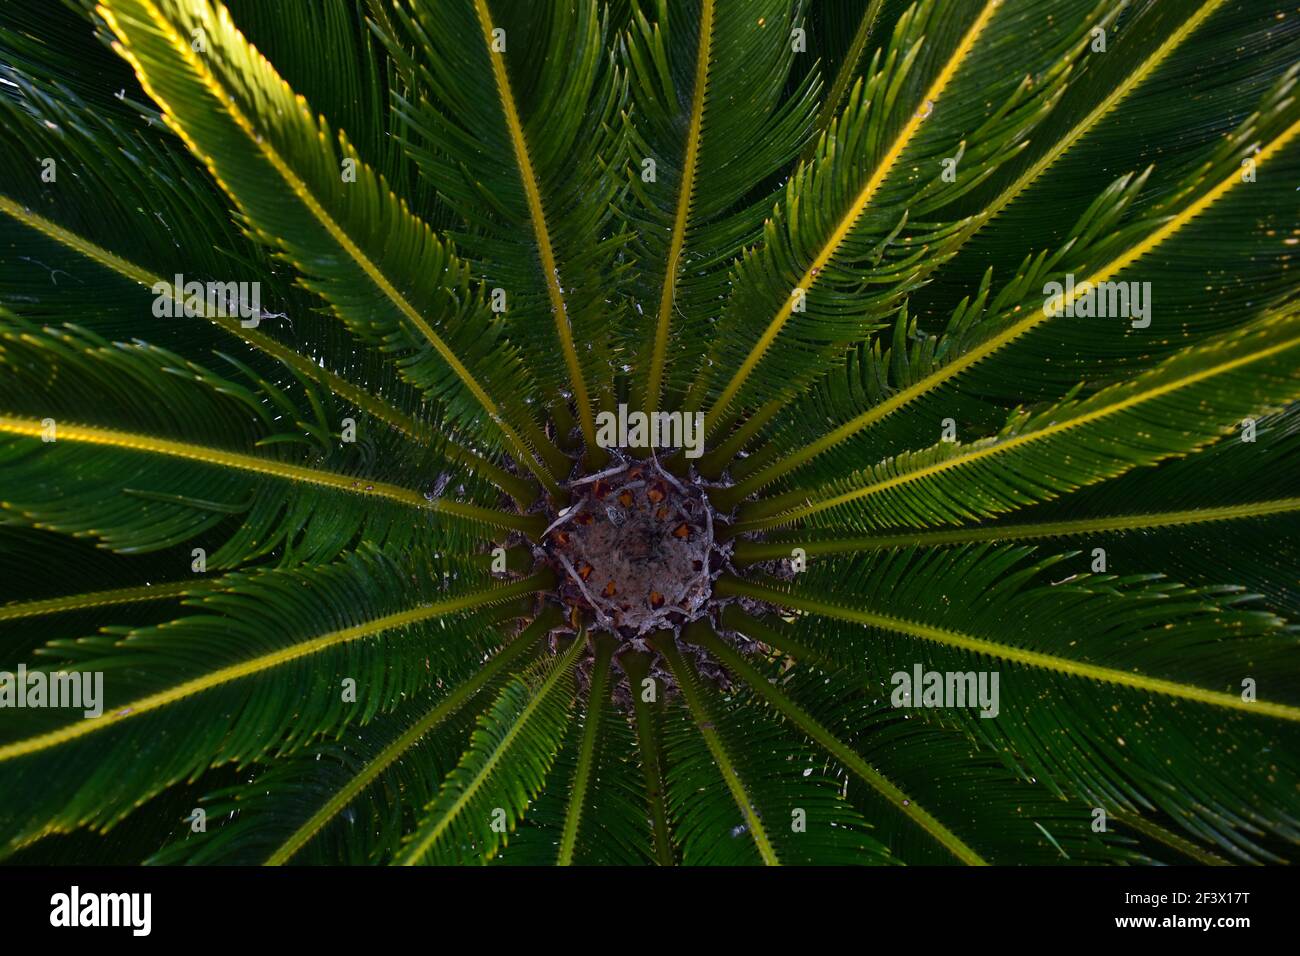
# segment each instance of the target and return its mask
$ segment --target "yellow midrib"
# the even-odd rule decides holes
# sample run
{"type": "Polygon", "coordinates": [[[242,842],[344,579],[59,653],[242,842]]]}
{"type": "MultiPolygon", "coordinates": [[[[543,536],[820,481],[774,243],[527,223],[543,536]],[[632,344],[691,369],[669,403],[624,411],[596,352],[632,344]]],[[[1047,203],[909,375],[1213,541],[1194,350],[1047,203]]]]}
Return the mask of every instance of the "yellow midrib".
{"type": "Polygon", "coordinates": [[[745,563],[789,556],[792,548],[799,547],[809,556],[903,547],[927,547],[985,541],[1024,540],[1095,533],[1165,528],[1281,514],[1300,510],[1300,496],[1241,504],[1160,512],[1152,512],[1068,521],[995,525],[928,532],[818,540],[782,540],[763,542],[740,541],[735,551],[735,560],[745,563]]]}
{"type": "Polygon", "coordinates": [[[696,684],[696,676],[691,666],[681,655],[674,638],[669,637],[661,648],[691,713],[697,729],[713,757],[716,765],[726,784],[737,807],[743,815],[750,834],[765,866],[780,866],[780,861],[742,781],[732,762],[724,744],[714,725],[696,684]]]}
{"type": "Polygon", "coordinates": [[[840,108],[857,68],[862,59],[868,40],[880,11],[883,0],[870,0],[869,6],[863,11],[862,19],[846,54],[844,61],[829,90],[817,123],[818,130],[824,131],[829,127],[833,118],[840,108]]]}
{"type": "MultiPolygon", "coordinates": [[[[476,505],[445,499],[427,499],[418,491],[384,482],[270,460],[256,456],[126,431],[58,422],[54,433],[56,441],[78,442],[176,458],[244,471],[264,476],[339,490],[358,495],[383,498],[424,510],[483,522],[495,526],[528,532],[539,530],[533,516],[513,515],[476,505]]],[[[42,420],[0,415],[0,432],[32,438],[42,438],[46,431],[42,420]]]]}
{"type": "Polygon", "coordinates": [[[780,861],[754,808],[748,794],[719,737],[714,729],[697,720],[697,729],[706,742],[725,781],[734,801],[743,813],[755,844],[765,865],[772,866],[779,865],[780,861]]]}
{"type": "MultiPolygon", "coordinates": [[[[986,861],[954,833],[846,744],[792,700],[783,694],[733,648],[710,633],[703,642],[719,659],[747,682],[761,696],[774,703],[778,710],[803,730],[828,752],[875,789],[887,800],[964,863],[976,866],[987,865],[986,861]]],[[[794,648],[781,646],[780,650],[790,653],[794,648]]]]}
{"type": "Polygon", "coordinates": [[[692,100],[692,109],[684,151],[684,161],[673,228],[667,257],[644,409],[648,415],[657,409],[666,359],[672,314],[675,302],[677,273],[693,199],[705,101],[707,96],[714,13],[714,0],[703,0],[700,17],[700,32],[692,100]]]}
{"type": "Polygon", "coordinates": [[[1168,680],[1086,663],[1001,644],[943,628],[922,624],[888,615],[848,608],[807,598],[782,590],[739,582],[722,586],[725,592],[756,597],[782,606],[917,637],[935,643],[1068,676],[1078,677],[1205,704],[1293,721],[1300,721],[1300,707],[1260,701],[1246,702],[1237,695],[1209,690],[1168,680]]]}
{"type": "Polygon", "coordinates": [[[1300,721],[1300,707],[1260,701],[1246,702],[1239,695],[1213,691],[1160,678],[1070,660],[1043,653],[1012,647],[950,631],[865,612],[850,612],[859,623],[888,628],[938,643],[1040,669],[1206,704],[1294,721],[1300,721]]]}
{"type": "Polygon", "coordinates": [[[1206,866],[1230,866],[1227,860],[1162,827],[1147,820],[1137,813],[1111,809],[1110,817],[1122,826],[1126,825],[1179,852],[1206,866]]]}
{"type": "MultiPolygon", "coordinates": [[[[1209,16],[1223,4],[1224,0],[1209,0],[1189,18],[1136,69],[1131,73],[1082,120],[1074,126],[981,214],[985,222],[992,219],[1102,117],[1108,113],[1161,63],[1209,16]]],[[[875,421],[864,413],[795,454],[778,460],[744,482],[747,491],[753,491],[792,471],[875,421]]]]}
{"type": "Polygon", "coordinates": [[[958,467],[1017,448],[1119,413],[1208,379],[1272,357],[1300,345],[1300,338],[1292,338],[1280,344],[1197,371],[1082,414],[1000,441],[996,441],[970,452],[846,492],[834,497],[759,520],[747,528],[768,526],[808,516],[958,467]]]}
{"type": "Polygon", "coordinates": [[[226,683],[256,674],[339,645],[436,617],[524,594],[537,587],[540,578],[536,576],[519,582],[489,589],[381,617],[359,625],[325,634],[237,664],[231,665],[129,703],[96,719],[83,720],[59,729],[0,747],[0,762],[50,748],[121,723],[126,719],[156,710],[226,683]]]}
{"type": "MultiPolygon", "coordinates": [[[[1108,113],[1168,57],[1201,23],[1221,6],[1226,0],[1208,0],[1193,15],[1181,23],[1159,47],[1133,71],[1125,75],[1124,79],[1091,111],[1062,137],[1000,196],[983,215],[986,219],[993,217],[1033,181],[1103,116],[1108,113]]],[[[1090,37],[1082,41],[1086,44],[1092,42],[1090,37]]]]}
{"type": "MultiPolygon", "coordinates": [[[[786,473],[940,386],[1048,319],[1042,309],[1034,309],[1023,319],[843,425],[784,460],[779,473],[786,473]]],[[[1147,254],[1181,229],[1240,182],[1240,170],[1235,169],[1214,187],[1158,229],[1077,284],[1069,295],[1063,296],[1063,306],[1076,300],[1079,289],[1106,281],[1133,262],[1147,254]]],[[[1296,121],[1254,156],[1257,168],[1300,132],[1300,121],[1296,121]]],[[[760,487],[776,477],[776,466],[770,466],[759,476],[754,476],[745,484],[760,487]]]]}
{"type": "Polygon", "coordinates": [[[592,776],[595,751],[600,729],[614,642],[605,638],[598,645],[590,678],[587,713],[580,746],[577,767],[569,793],[569,802],[561,835],[557,866],[568,866],[572,864],[592,776]]]}
{"type": "Polygon", "coordinates": [[[594,420],[584,376],[578,358],[548,226],[538,184],[514,98],[503,54],[492,51],[494,25],[486,0],[475,0],[475,6],[513,148],[528,206],[542,270],[558,336],[573,389],[581,429],[588,448],[596,448],[594,420]]]}
{"type": "Polygon", "coordinates": [[[197,578],[191,581],[104,590],[24,602],[0,606],[0,621],[121,604],[146,602],[184,596],[193,591],[202,589],[204,579],[197,578]]]}
{"type": "MultiPolygon", "coordinates": [[[[394,485],[223,450],[215,448],[119,430],[59,423],[54,434],[57,442],[70,441],[167,456],[245,471],[274,478],[338,489],[357,494],[380,497],[421,508],[431,508],[436,502],[427,501],[419,492],[394,485]]],[[[46,430],[41,420],[0,415],[0,432],[32,438],[41,438],[46,430]]]]}
{"type": "MultiPolygon", "coordinates": [[[[264,333],[243,327],[237,319],[227,316],[204,316],[212,323],[323,386],[408,437],[418,441],[426,441],[433,435],[429,429],[377,397],[278,342],[264,333]]],[[[161,284],[172,290],[172,283],[45,218],[28,210],[6,196],[0,195],[0,212],[125,278],[151,288],[161,284]]],[[[522,502],[531,502],[527,483],[467,449],[448,443],[446,450],[450,458],[466,464],[522,502]]]]}
{"type": "Polygon", "coordinates": [[[426,836],[411,845],[402,858],[401,865],[408,866],[417,864],[429,849],[441,836],[487,780],[499,762],[509,750],[535,712],[548,697],[561,677],[568,673],[578,654],[586,645],[586,641],[580,636],[562,658],[557,661],[543,683],[534,694],[480,769],[444,813],[426,836]]]}
{"type": "MultiPolygon", "coordinates": [[[[152,286],[165,280],[93,243],[55,223],[33,212],[6,196],[0,195],[0,211],[33,229],[118,273],[143,285],[152,286]]],[[[167,282],[169,289],[172,283],[167,282]]]]}
{"type": "MultiPolygon", "coordinates": [[[[269,162],[291,191],[332,238],[394,306],[420,331],[475,398],[510,442],[520,461],[528,466],[544,484],[551,484],[551,479],[533,459],[521,437],[505,420],[498,407],[482,386],[444,341],[324,209],[274,148],[267,137],[260,135],[206,64],[177,32],[168,18],[151,0],[141,0],[147,7],[150,17],[170,45],[190,68],[248,139],[269,162]]],[[[177,117],[177,112],[152,84],[142,64],[134,53],[130,41],[111,11],[101,4],[98,9],[120,41],[118,46],[122,55],[130,63],[146,93],[162,106],[168,117],[177,117]]],[[[178,120],[173,119],[168,123],[196,156],[201,156],[210,172],[231,196],[236,195],[225,184],[211,157],[199,148],[178,120]]],[[[291,92],[283,80],[275,77],[287,97],[291,92]]],[[[305,110],[305,100],[298,95],[297,103],[305,110]]]]}
{"type": "MultiPolygon", "coordinates": [[[[872,174],[798,283],[797,288],[809,290],[846,238],[892,167],[928,115],[918,108],[909,119],[875,167],[872,174]]],[[[793,289],[710,410],[709,417],[715,424],[763,357],[791,315],[794,302],[793,289]]],[[[921,103],[929,103],[932,109],[991,18],[1002,0],[989,0],[925,94],[921,103]]]]}
{"type": "Polygon", "coordinates": [[[414,724],[388,745],[341,788],[305,823],[268,857],[264,866],[278,866],[285,864],[330,820],[407,750],[453,713],[457,711],[521,651],[536,640],[541,630],[539,619],[501,650],[472,677],[452,691],[414,724]]]}
{"type": "MultiPolygon", "coordinates": [[[[202,316],[212,322],[302,373],[310,376],[410,437],[418,437],[416,424],[394,409],[262,333],[243,328],[234,317],[202,316]]],[[[45,218],[28,210],[8,197],[0,195],[0,210],[17,221],[116,273],[150,288],[163,283],[171,291],[172,283],[45,218]]]]}

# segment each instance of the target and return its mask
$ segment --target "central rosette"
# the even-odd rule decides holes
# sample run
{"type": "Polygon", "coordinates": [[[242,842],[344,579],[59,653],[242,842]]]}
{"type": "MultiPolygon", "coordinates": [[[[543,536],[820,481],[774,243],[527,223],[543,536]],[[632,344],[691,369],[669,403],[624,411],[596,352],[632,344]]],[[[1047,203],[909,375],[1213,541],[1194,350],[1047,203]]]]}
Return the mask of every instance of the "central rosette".
{"type": "Polygon", "coordinates": [[[631,460],[571,483],[572,503],[553,523],[547,538],[548,551],[562,580],[559,592],[562,601],[587,619],[588,626],[631,639],[693,621],[706,613],[715,569],[712,510],[700,490],[651,462],[631,460]]]}

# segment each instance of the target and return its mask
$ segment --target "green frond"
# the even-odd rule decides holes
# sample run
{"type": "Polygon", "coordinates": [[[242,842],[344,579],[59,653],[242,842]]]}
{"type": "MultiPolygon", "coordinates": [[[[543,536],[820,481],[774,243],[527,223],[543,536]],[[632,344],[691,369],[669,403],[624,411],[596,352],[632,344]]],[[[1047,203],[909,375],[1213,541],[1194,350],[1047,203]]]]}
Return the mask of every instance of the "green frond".
{"type": "Polygon", "coordinates": [[[673,646],[666,655],[682,690],[683,705],[669,706],[665,753],[668,805],[685,865],[763,863],[770,865],[834,861],[839,864],[868,865],[891,862],[883,846],[875,839],[865,821],[840,797],[838,784],[815,753],[750,702],[734,696],[724,698],[701,683],[691,663],[673,646]]]}
{"type": "Polygon", "coordinates": [[[1274,0],[5,0],[0,17],[0,857],[9,865],[785,865],[1204,866],[1296,862],[1300,827],[1300,325],[1295,188],[1300,179],[1300,16],[1274,0]]]}
{"type": "Polygon", "coordinates": [[[632,291],[640,320],[632,327],[628,345],[635,360],[633,391],[645,411],[659,410],[665,392],[676,397],[687,390],[699,363],[689,346],[706,332],[701,323],[727,288],[729,266],[760,234],[762,219],[776,199],[772,189],[753,197],[755,184],[765,184],[792,159],[810,134],[817,89],[810,74],[787,96],[785,89],[799,59],[790,40],[798,9],[777,0],[704,0],[697,4],[671,4],[659,0],[651,18],[639,12],[624,42],[631,92],[630,222],[636,227],[637,285],[632,291]],[[744,111],[731,107],[741,98],[748,104],[744,111]]]}
{"type": "Polygon", "coordinates": [[[695,639],[749,685],[753,692],[812,739],[820,747],[825,750],[938,841],[958,859],[967,864],[982,865],[984,861],[942,824],[845,745],[782,692],[776,684],[708,630],[700,629],[695,634],[695,639]]]}
{"type": "Polygon", "coordinates": [[[343,134],[335,138],[237,30],[224,8],[171,0],[110,0],[101,11],[145,89],[162,106],[166,119],[243,211],[252,233],[300,270],[307,287],[327,300],[356,334],[394,354],[406,379],[448,405],[452,420],[496,447],[502,444],[539,469],[518,430],[524,417],[514,393],[498,385],[507,378],[528,380],[517,356],[505,343],[466,267],[389,189],[384,179],[361,159],[343,134]],[[213,55],[193,50],[195,31],[199,31],[213,55]],[[482,428],[484,414],[496,427],[482,428]]]}
{"type": "Polygon", "coordinates": [[[497,859],[506,865],[639,865],[653,860],[652,837],[640,771],[633,758],[637,748],[626,716],[615,707],[610,690],[618,675],[607,659],[608,648],[596,647],[581,722],[558,755],[552,775],[558,784],[541,793],[497,859]]]}
{"type": "Polygon", "coordinates": [[[6,725],[0,760],[9,767],[3,779],[3,834],[10,849],[40,834],[84,826],[107,826],[123,815],[140,798],[216,764],[290,752],[319,736],[338,733],[353,721],[364,722],[435,680],[433,673],[411,664],[437,656],[440,670],[472,672],[479,654],[471,639],[483,622],[472,613],[545,587],[541,576],[499,586],[449,587],[455,563],[413,559],[403,567],[375,552],[363,552],[332,564],[299,571],[238,572],[190,603],[195,612],[162,625],[86,638],[57,648],[71,662],[62,668],[73,674],[112,674],[102,685],[102,716],[92,720],[40,708],[20,710],[6,725]],[[105,754],[113,756],[89,777],[81,771],[88,754],[105,754]],[[296,683],[297,692],[282,697],[267,689],[296,683]],[[344,681],[354,681],[356,704],[348,701],[344,681]]]}
{"type": "Polygon", "coordinates": [[[565,653],[514,678],[479,721],[468,749],[444,782],[438,796],[429,804],[418,827],[412,833],[396,862],[406,866],[439,860],[491,859],[507,839],[507,829],[513,828],[544,785],[569,726],[567,716],[573,702],[575,662],[585,643],[581,635],[565,653]]]}
{"type": "Polygon", "coordinates": [[[995,437],[968,444],[944,440],[919,453],[907,453],[822,488],[808,489],[742,507],[737,530],[757,530],[828,512],[827,520],[843,528],[923,526],[995,515],[1102,481],[1141,465],[1189,453],[1238,428],[1244,418],[1274,410],[1300,397],[1300,382],[1294,374],[1300,342],[1300,321],[1295,313],[1286,311],[1177,354],[1155,368],[1082,399],[1072,399],[1037,412],[1017,414],[995,437]]]}
{"type": "Polygon", "coordinates": [[[425,179],[466,224],[456,236],[485,285],[504,295],[504,327],[510,339],[531,356],[556,352],[561,362],[534,366],[547,406],[563,401],[561,392],[571,393],[585,440],[594,448],[593,402],[604,404],[610,368],[608,305],[596,291],[611,270],[621,240],[608,234],[611,204],[621,187],[625,82],[608,51],[607,25],[595,0],[551,5],[488,4],[487,0],[421,1],[392,9],[383,36],[404,67],[410,88],[393,104],[405,123],[406,147],[425,179]],[[564,71],[545,70],[545,63],[568,63],[564,71]]]}
{"type": "MultiPolygon", "coordinates": [[[[1298,70],[1291,70],[1272,87],[1255,113],[1206,153],[1194,170],[1175,183],[1161,202],[1126,220],[1123,214],[1138,197],[1147,177],[1121,177],[1100,193],[1079,219],[1070,240],[1051,256],[1025,257],[1014,280],[989,304],[987,282],[953,312],[946,335],[903,347],[914,331],[900,319],[891,352],[863,346],[848,362],[848,381],[831,382],[831,416],[839,417],[857,404],[852,418],[827,431],[818,416],[817,437],[791,452],[778,448],[757,474],[750,468],[732,495],[743,494],[798,469],[840,445],[843,453],[823,467],[831,471],[875,448],[908,447],[916,429],[897,413],[907,408],[913,421],[951,417],[965,425],[988,425],[987,400],[1002,400],[1025,367],[1033,368],[1029,379],[1047,386],[1034,398],[1059,397],[1086,376],[1135,372],[1204,337],[1236,327],[1236,315],[1224,309],[1223,298],[1240,295],[1251,318],[1294,297],[1284,269],[1290,252],[1273,228],[1247,229],[1240,224],[1274,219],[1300,153],[1293,142],[1300,129],[1291,92],[1298,70]],[[1145,274],[1151,290],[1162,289],[1161,323],[1153,312],[1140,330],[1117,319],[1100,336],[1093,322],[1079,322],[1045,309],[1047,281],[1075,278],[1074,290],[1096,289],[1098,283],[1135,281],[1145,274]],[[1181,250],[1205,247],[1207,239],[1227,229],[1235,230],[1256,251],[1248,276],[1217,276],[1205,285],[1205,255],[1181,250]],[[1259,189],[1244,189],[1243,159],[1270,172],[1259,189]]],[[[791,444],[812,436],[796,418],[792,435],[791,444]]]]}
{"type": "MultiPolygon", "coordinates": [[[[449,425],[436,407],[427,411],[379,349],[353,349],[341,357],[335,323],[313,315],[315,299],[276,275],[259,246],[250,243],[211,194],[203,168],[154,131],[127,130],[121,121],[88,113],[85,105],[65,92],[47,89],[24,76],[14,75],[21,97],[13,103],[0,98],[0,113],[6,117],[0,148],[16,169],[29,164],[31,154],[47,156],[61,167],[78,170],[74,182],[41,184],[36,168],[7,182],[0,203],[0,264],[11,274],[2,295],[7,307],[35,322],[76,313],[79,323],[104,336],[138,336],[147,328],[150,340],[199,361],[207,360],[211,349],[232,350],[236,338],[289,367],[296,376],[310,379],[421,444],[438,445],[450,459],[483,475],[523,502],[533,500],[530,484],[471,451],[463,440],[448,440],[449,425]],[[155,291],[169,299],[176,274],[200,280],[229,275],[234,247],[240,249],[240,268],[260,277],[262,314],[254,323],[224,313],[200,316],[222,333],[208,336],[197,323],[157,320],[155,291]],[[183,221],[193,243],[178,255],[176,230],[183,221]],[[324,355],[335,356],[336,367],[326,366],[324,355]]],[[[265,375],[278,374],[274,364],[260,363],[265,375]]],[[[259,364],[251,351],[244,360],[259,364]]]]}
{"type": "Polygon", "coordinates": [[[888,49],[880,51],[865,82],[860,82],[811,163],[798,169],[787,185],[785,201],[767,224],[762,245],[737,265],[733,294],[714,365],[730,371],[730,378],[710,398],[711,430],[735,402],[751,406],[794,393],[891,314],[901,299],[946,259],[969,225],[962,218],[929,217],[974,188],[1020,151],[1030,130],[1045,117],[1064,87],[1072,61],[1082,54],[1084,32],[1050,36],[1049,49],[1029,51],[1047,64],[1040,77],[1010,77],[998,86],[961,82],[989,60],[1004,57],[1002,44],[1016,35],[1019,18],[1029,13],[1014,6],[985,3],[959,15],[940,4],[921,3],[900,17],[888,49]],[[772,316],[758,337],[744,331],[753,314],[772,316]]]}
{"type": "Polygon", "coordinates": [[[647,699],[650,660],[648,654],[633,649],[622,654],[620,662],[634,691],[632,696],[633,714],[645,801],[648,806],[653,834],[655,861],[658,865],[673,866],[677,858],[667,812],[662,747],[663,723],[663,699],[656,694],[651,699],[647,699]]]}
{"type": "Polygon", "coordinates": [[[835,655],[887,700],[900,692],[894,676],[920,666],[929,671],[1001,673],[999,717],[984,721],[978,709],[910,709],[915,719],[955,722],[974,738],[1025,762],[1035,777],[1068,797],[1128,810],[1158,806],[1190,832],[1247,857],[1261,854],[1251,834],[1265,831],[1294,839],[1288,792],[1299,772],[1266,741],[1292,735],[1300,714],[1294,674],[1295,630],[1231,593],[1161,582],[1153,575],[1113,576],[1063,572],[1064,556],[1030,563],[1025,549],[966,546],[920,553],[905,548],[848,561],[812,564],[795,587],[720,581],[722,593],[762,598],[799,614],[798,637],[835,655]],[[1241,807],[1242,775],[1224,770],[1214,741],[1235,747],[1245,740],[1259,759],[1253,771],[1271,776],[1264,788],[1252,776],[1249,822],[1216,807],[1241,807]],[[1158,783],[1163,760],[1178,760],[1187,784],[1176,793],[1158,783]],[[1242,694],[1243,679],[1271,674],[1259,699],[1242,694]],[[929,581],[944,581],[941,600],[930,590],[929,581]]]}
{"type": "MultiPolygon", "coordinates": [[[[6,462],[0,489],[5,512],[29,524],[96,538],[115,550],[134,552],[160,549],[203,536],[214,567],[226,568],[282,548],[284,563],[326,560],[360,538],[396,543],[411,541],[421,513],[431,530],[449,519],[505,529],[537,528],[536,518],[508,514],[491,507],[480,485],[466,502],[441,498],[399,483],[421,472],[419,457],[383,455],[386,430],[348,444],[338,437],[346,412],[327,409],[309,387],[300,383],[297,396],[262,381],[244,382],[220,375],[152,346],[111,344],[81,329],[41,330],[0,314],[0,450],[6,462]],[[279,417],[298,422],[304,431],[286,441],[279,417]],[[345,504],[365,497],[376,505],[369,510],[345,504]],[[322,511],[321,500],[343,501],[322,511]]],[[[452,533],[446,542],[466,541],[452,533]]]]}

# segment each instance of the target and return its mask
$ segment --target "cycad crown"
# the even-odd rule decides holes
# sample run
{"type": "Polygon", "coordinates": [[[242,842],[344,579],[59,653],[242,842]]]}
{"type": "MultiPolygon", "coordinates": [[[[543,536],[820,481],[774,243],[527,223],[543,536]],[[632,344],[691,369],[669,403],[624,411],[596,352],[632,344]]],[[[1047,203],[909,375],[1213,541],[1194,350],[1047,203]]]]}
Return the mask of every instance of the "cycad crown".
{"type": "Polygon", "coordinates": [[[1300,659],[1293,620],[1300,611],[1300,327],[1294,271],[1300,21],[1280,4],[1208,0],[547,0],[102,0],[13,1],[0,14],[0,553],[9,602],[0,606],[0,848],[11,861],[702,864],[1274,862],[1293,859],[1300,832],[1300,659]],[[102,676],[102,717],[84,718],[49,691],[64,671],[102,676]]]}

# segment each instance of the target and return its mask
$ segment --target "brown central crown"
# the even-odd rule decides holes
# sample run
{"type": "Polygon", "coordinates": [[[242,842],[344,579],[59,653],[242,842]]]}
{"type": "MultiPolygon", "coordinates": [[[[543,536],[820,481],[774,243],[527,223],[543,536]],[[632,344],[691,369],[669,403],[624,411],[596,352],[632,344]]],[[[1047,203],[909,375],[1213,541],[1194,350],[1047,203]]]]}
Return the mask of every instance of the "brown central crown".
{"type": "Polygon", "coordinates": [[[663,469],[654,461],[621,460],[615,466],[571,483],[572,504],[556,518],[547,536],[547,553],[561,580],[559,599],[586,619],[587,626],[628,640],[697,620],[708,611],[712,576],[722,561],[714,542],[712,510],[700,489],[663,469]]]}

